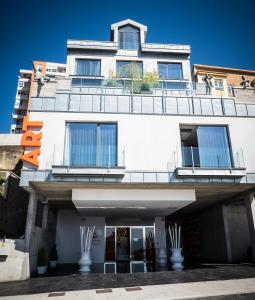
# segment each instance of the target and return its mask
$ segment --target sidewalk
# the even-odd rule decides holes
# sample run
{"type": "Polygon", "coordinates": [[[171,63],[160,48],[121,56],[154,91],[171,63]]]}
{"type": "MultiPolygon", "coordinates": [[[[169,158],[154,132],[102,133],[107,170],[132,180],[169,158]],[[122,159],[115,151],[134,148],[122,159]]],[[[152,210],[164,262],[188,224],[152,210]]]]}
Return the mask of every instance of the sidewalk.
{"type": "Polygon", "coordinates": [[[217,281],[212,281],[200,282],[186,283],[170,284],[158,285],[142,286],[138,288],[120,288],[110,289],[88,290],[53,293],[49,293],[25,295],[0,297],[0,299],[10,300],[8,299],[17,300],[30,300],[34,299],[43,300],[49,299],[56,300],[54,299],[63,300],[112,300],[150,300],[154,299],[159,300],[182,299],[198,299],[218,300],[227,299],[225,300],[234,299],[255,299],[255,278],[250,278],[246,279],[225,280],[217,281]],[[214,297],[216,296],[222,296],[220,297],[214,297]]]}
{"type": "MultiPolygon", "coordinates": [[[[198,297],[204,297],[216,295],[224,295],[224,290],[229,289],[225,294],[229,294],[233,291],[234,294],[251,293],[255,293],[255,265],[207,265],[197,269],[184,270],[181,272],[165,271],[159,272],[137,273],[132,274],[126,273],[111,274],[93,273],[81,275],[76,273],[68,275],[52,277],[38,277],[23,281],[9,282],[4,282],[0,283],[0,297],[11,296],[9,299],[14,299],[19,296],[17,299],[30,299],[29,295],[33,295],[31,299],[39,299],[44,297],[48,298],[49,293],[65,292],[65,296],[52,297],[52,299],[66,299],[75,294],[80,295],[85,300],[90,299],[129,299],[138,299],[144,295],[147,297],[153,297],[173,299],[172,297],[177,293],[176,299],[181,296],[198,297]],[[101,298],[98,298],[96,291],[101,289],[112,290],[112,292],[106,293],[100,293],[101,298]],[[133,291],[125,291],[129,287],[139,287],[143,290],[133,291]],[[87,292],[91,298],[85,297],[87,292]]],[[[255,299],[255,295],[251,299],[255,299]]],[[[232,299],[240,299],[236,297],[232,299]]]]}

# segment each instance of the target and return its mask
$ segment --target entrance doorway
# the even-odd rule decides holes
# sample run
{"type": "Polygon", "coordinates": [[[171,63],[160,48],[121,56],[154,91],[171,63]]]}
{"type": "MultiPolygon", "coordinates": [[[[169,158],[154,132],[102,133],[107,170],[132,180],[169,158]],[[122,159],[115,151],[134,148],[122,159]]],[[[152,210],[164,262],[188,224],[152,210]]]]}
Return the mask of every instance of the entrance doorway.
{"type": "Polygon", "coordinates": [[[105,254],[104,273],[129,273],[153,271],[155,270],[155,244],[154,240],[155,234],[154,226],[105,226],[105,254]]]}

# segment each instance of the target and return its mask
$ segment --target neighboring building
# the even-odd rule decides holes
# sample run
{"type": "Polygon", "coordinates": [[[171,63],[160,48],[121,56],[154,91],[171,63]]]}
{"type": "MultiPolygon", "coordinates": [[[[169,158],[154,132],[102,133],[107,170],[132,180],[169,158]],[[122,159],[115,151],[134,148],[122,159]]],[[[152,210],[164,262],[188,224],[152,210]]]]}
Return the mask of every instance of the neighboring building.
{"type": "Polygon", "coordinates": [[[27,114],[27,110],[28,100],[30,89],[32,71],[30,70],[25,70],[21,69],[19,73],[17,89],[14,107],[14,111],[12,114],[13,124],[11,124],[11,133],[21,133],[22,131],[22,124],[23,116],[27,114]]]}
{"type": "Polygon", "coordinates": [[[24,251],[24,240],[26,226],[27,212],[29,198],[29,194],[24,189],[19,186],[20,176],[22,165],[20,158],[24,151],[20,144],[21,138],[21,134],[0,134],[0,235],[1,241],[0,258],[1,256],[0,265],[1,270],[0,275],[0,282],[2,281],[26,279],[29,274],[29,270],[28,255],[24,251]]]}
{"type": "MultiPolygon", "coordinates": [[[[28,70],[20,69],[19,73],[17,89],[15,101],[14,106],[14,111],[12,114],[13,124],[11,124],[11,133],[21,133],[22,131],[23,117],[27,114],[28,100],[30,92],[31,81],[32,71],[28,70]]],[[[46,67],[46,74],[49,78],[53,78],[57,76],[65,76],[66,72],[66,64],[53,63],[47,62],[46,67]]]]}
{"type": "Polygon", "coordinates": [[[197,94],[205,94],[205,87],[204,78],[206,74],[209,74],[213,77],[212,80],[213,85],[211,95],[217,97],[236,97],[236,101],[247,102],[255,102],[255,70],[247,70],[206,65],[194,64],[192,72],[192,77],[195,84],[195,89],[197,90],[197,94]],[[244,76],[246,80],[249,80],[250,87],[244,89],[241,83],[242,81],[242,76],[244,76]]]}
{"type": "Polygon", "coordinates": [[[29,112],[23,123],[24,132],[21,143],[25,148],[20,185],[30,193],[25,239],[25,251],[30,253],[30,271],[35,272],[38,248],[43,246],[47,251],[56,242],[59,258],[58,263],[76,264],[80,257],[80,225],[96,226],[91,252],[94,272],[133,272],[155,270],[160,249],[167,250],[169,256],[170,248],[167,226],[176,221],[183,226],[183,249],[186,265],[196,262],[223,262],[246,261],[251,259],[250,250],[255,254],[254,231],[254,215],[255,167],[254,150],[255,104],[236,103],[235,99],[203,95],[197,96],[191,85],[190,58],[190,46],[184,45],[146,44],[147,27],[130,19],[111,25],[111,41],[67,40],[67,76],[48,82],[41,86],[46,67],[44,62],[34,62],[35,67],[41,65],[42,71],[32,83],[29,112]],[[148,89],[148,78],[155,78],[155,72],[159,76],[158,80],[151,80],[148,89]]]}

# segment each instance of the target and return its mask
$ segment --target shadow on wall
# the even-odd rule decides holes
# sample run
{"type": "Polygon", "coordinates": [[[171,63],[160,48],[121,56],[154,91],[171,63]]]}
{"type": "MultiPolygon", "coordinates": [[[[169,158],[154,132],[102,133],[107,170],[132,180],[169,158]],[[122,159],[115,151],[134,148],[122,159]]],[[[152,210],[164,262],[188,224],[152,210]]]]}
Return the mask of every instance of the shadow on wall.
{"type": "MultiPolygon", "coordinates": [[[[19,178],[21,171],[22,166],[22,162],[19,160],[12,171],[12,172],[18,176],[11,175],[8,171],[3,171],[0,173],[7,173],[7,177],[4,181],[4,191],[2,195],[0,195],[0,237],[13,238],[18,238],[24,236],[25,232],[26,220],[28,203],[29,199],[29,194],[19,186],[19,178]]],[[[4,175],[1,175],[2,178],[4,175]]]]}
{"type": "MultiPolygon", "coordinates": [[[[211,206],[204,210],[194,213],[183,215],[179,214],[176,216],[169,216],[167,219],[167,223],[176,222],[182,225],[182,238],[183,252],[185,260],[185,264],[192,265],[203,263],[231,263],[252,262],[251,245],[247,218],[245,205],[242,201],[230,203],[228,206],[222,204],[211,206]],[[226,235],[226,224],[228,224],[228,238],[226,235]]],[[[167,236],[168,250],[170,246],[169,238],[167,236]]]]}

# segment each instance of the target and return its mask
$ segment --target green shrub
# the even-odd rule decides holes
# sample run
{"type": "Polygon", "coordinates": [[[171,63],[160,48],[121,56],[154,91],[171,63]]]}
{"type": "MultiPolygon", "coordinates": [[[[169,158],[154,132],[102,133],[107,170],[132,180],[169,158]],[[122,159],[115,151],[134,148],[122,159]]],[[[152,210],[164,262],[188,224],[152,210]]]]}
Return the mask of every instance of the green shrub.
{"type": "Polygon", "coordinates": [[[141,88],[141,91],[150,91],[150,85],[148,83],[144,82],[141,84],[140,90],[141,88]]]}

